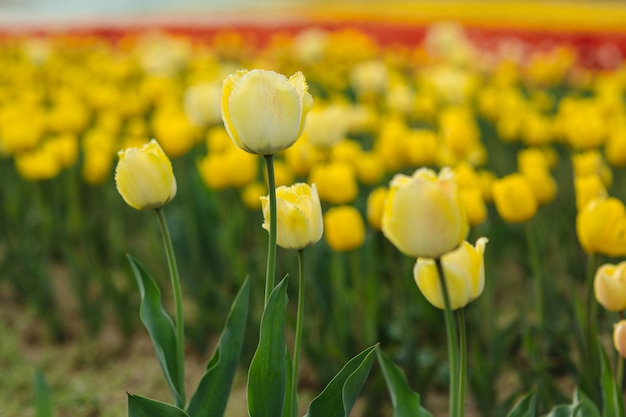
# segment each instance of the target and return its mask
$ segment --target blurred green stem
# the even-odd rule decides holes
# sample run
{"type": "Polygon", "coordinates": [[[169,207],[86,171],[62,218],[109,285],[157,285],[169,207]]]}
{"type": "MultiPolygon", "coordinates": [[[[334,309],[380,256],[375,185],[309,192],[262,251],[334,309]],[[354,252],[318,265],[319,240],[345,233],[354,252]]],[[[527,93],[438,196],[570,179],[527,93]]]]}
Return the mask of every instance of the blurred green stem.
{"type": "Polygon", "coordinates": [[[276,192],[273,159],[273,155],[264,155],[267,170],[267,174],[270,209],[270,224],[267,265],[265,288],[265,305],[267,304],[270,295],[274,287],[275,279],[276,238],[277,229],[277,223],[276,192]]]}
{"type": "Polygon", "coordinates": [[[530,257],[533,278],[535,317],[538,335],[536,342],[540,348],[538,349],[539,355],[542,355],[541,342],[545,336],[544,307],[544,294],[541,265],[538,248],[531,229],[530,223],[526,221],[525,230],[530,257]]]}
{"type": "Polygon", "coordinates": [[[304,293],[305,289],[304,272],[304,250],[298,250],[299,268],[298,300],[295,336],[292,373],[291,384],[292,382],[291,391],[292,406],[291,409],[293,413],[292,417],[296,417],[298,408],[298,384],[299,364],[302,338],[303,328],[304,304],[304,293]]]}
{"type": "Polygon", "coordinates": [[[444,315],[447,337],[450,376],[449,377],[450,384],[449,413],[449,417],[463,417],[463,405],[464,401],[460,387],[460,377],[459,344],[458,335],[453,315],[443,267],[441,258],[436,258],[435,261],[444,302],[444,315]]]}
{"type": "MultiPolygon", "coordinates": [[[[166,221],[163,208],[157,208],[156,211],[158,217],[166,253],[171,281],[174,296],[175,308],[175,324],[176,330],[177,352],[178,367],[179,373],[176,377],[179,379],[178,387],[184,387],[184,323],[182,299],[182,295],[179,275],[170,234],[166,221]]],[[[185,403],[185,394],[184,389],[180,391],[181,397],[180,402],[175,405],[184,409],[185,403]]]]}
{"type": "Polygon", "coordinates": [[[467,341],[466,328],[465,309],[461,308],[457,310],[457,320],[459,328],[459,396],[458,400],[461,405],[461,415],[463,415],[463,407],[465,395],[467,374],[467,341]]]}

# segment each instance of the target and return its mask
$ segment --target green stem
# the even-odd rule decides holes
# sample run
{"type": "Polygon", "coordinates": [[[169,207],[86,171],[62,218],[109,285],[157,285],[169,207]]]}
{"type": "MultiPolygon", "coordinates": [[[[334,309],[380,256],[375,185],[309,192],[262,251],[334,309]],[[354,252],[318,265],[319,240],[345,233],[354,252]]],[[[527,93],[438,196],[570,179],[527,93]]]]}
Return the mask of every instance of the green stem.
{"type": "MultiPolygon", "coordinates": [[[[457,321],[459,328],[459,367],[459,396],[458,400],[459,404],[464,404],[466,386],[467,368],[467,338],[466,329],[465,308],[457,309],[457,321]]],[[[460,415],[464,416],[464,407],[460,406],[460,415]]]]}
{"type": "Polygon", "coordinates": [[[182,295],[179,275],[170,234],[167,225],[163,209],[158,207],[156,211],[159,221],[168,263],[175,304],[175,319],[178,368],[179,372],[177,376],[180,397],[175,397],[177,407],[184,408],[185,404],[184,377],[184,323],[182,299],[182,295]]]}
{"type": "Polygon", "coordinates": [[[298,250],[299,268],[298,301],[294,348],[291,392],[292,406],[292,417],[296,417],[298,408],[298,392],[297,390],[298,384],[299,364],[303,329],[304,307],[304,294],[305,290],[304,271],[304,249],[298,250]]]}
{"type": "Polygon", "coordinates": [[[449,417],[462,417],[461,411],[464,402],[459,389],[459,357],[458,353],[459,349],[459,344],[457,331],[452,310],[444,272],[440,257],[435,259],[444,302],[444,315],[448,346],[449,365],[450,373],[449,379],[450,383],[450,396],[449,398],[450,410],[449,417]]]}
{"type": "MultiPolygon", "coordinates": [[[[525,224],[525,229],[531,264],[534,283],[535,320],[537,327],[538,336],[537,341],[539,345],[545,334],[544,307],[544,294],[539,253],[529,222],[525,224]]],[[[540,356],[542,353],[541,347],[538,351],[540,356]]]]}
{"type": "Polygon", "coordinates": [[[267,265],[265,288],[265,306],[268,301],[275,284],[275,273],[276,251],[277,215],[275,177],[274,174],[273,155],[264,155],[266,163],[269,195],[270,211],[270,224],[267,265]]]}
{"type": "Polygon", "coordinates": [[[356,316],[360,318],[363,322],[355,321],[353,329],[354,339],[355,346],[362,346],[366,332],[364,327],[366,324],[368,319],[365,315],[364,307],[365,297],[362,282],[362,277],[360,269],[359,251],[353,250],[349,252],[350,277],[353,287],[351,292],[353,300],[352,306],[355,310],[356,316]]]}
{"type": "MultiPolygon", "coordinates": [[[[618,353],[618,361],[616,365],[616,371],[615,375],[618,392],[622,393],[623,387],[624,364],[624,359],[621,354],[618,353]]],[[[622,311],[619,312],[619,317],[620,321],[624,319],[624,315],[622,311]]]]}

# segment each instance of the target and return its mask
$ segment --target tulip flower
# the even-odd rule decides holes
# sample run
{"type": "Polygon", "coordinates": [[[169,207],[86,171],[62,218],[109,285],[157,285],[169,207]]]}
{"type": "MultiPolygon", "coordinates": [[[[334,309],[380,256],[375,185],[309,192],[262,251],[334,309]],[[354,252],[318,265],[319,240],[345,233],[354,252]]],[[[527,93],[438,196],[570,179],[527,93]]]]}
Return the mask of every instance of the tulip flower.
{"type": "Polygon", "coordinates": [[[495,181],[492,186],[492,197],[499,215],[506,221],[510,223],[519,223],[524,222],[532,218],[535,214],[537,210],[537,200],[528,179],[520,173],[516,173],[504,177],[495,181]]]}
{"type": "Polygon", "coordinates": [[[609,264],[602,265],[596,272],[594,280],[594,293],[597,301],[608,311],[617,312],[626,310],[626,260],[617,265],[609,264]]]}
{"type": "Polygon", "coordinates": [[[411,177],[398,173],[391,181],[389,193],[386,200],[382,223],[382,230],[385,236],[404,254],[415,258],[419,257],[436,258],[456,248],[460,243],[464,241],[469,231],[468,220],[463,208],[452,171],[447,168],[442,169],[438,176],[434,171],[426,168],[420,168],[411,177]]]}
{"type": "Polygon", "coordinates": [[[352,250],[358,248],[363,244],[365,237],[365,226],[361,214],[355,207],[349,206],[338,206],[330,209],[323,216],[326,231],[325,238],[329,246],[335,251],[340,252],[352,250]]]}
{"type": "Polygon", "coordinates": [[[377,230],[381,230],[382,225],[382,221],[386,197],[387,197],[388,191],[386,187],[378,187],[371,192],[368,196],[367,201],[367,219],[368,223],[373,229],[377,230]]]}
{"type": "MultiPolygon", "coordinates": [[[[315,184],[311,186],[304,183],[298,183],[290,187],[281,186],[276,189],[277,207],[277,245],[285,249],[299,250],[317,243],[321,239],[324,228],[320,201],[315,184]]],[[[264,219],[263,228],[269,231],[270,225],[269,219],[270,215],[268,196],[262,196],[261,201],[264,219]]]]}
{"type": "Polygon", "coordinates": [[[175,197],[177,186],[171,163],[157,142],[154,139],[141,148],[129,148],[118,152],[119,160],[115,173],[116,188],[127,204],[136,209],[141,210],[162,207],[175,197]]]}
{"type": "Polygon", "coordinates": [[[621,201],[615,198],[610,197],[605,199],[595,199],[588,203],[583,209],[578,212],[576,220],[576,230],[579,241],[584,251],[588,254],[593,254],[597,253],[609,256],[626,256],[626,209],[621,201]]]}
{"type": "Polygon", "coordinates": [[[579,176],[574,176],[574,187],[576,199],[576,204],[577,210],[581,210],[591,201],[595,199],[604,199],[608,197],[608,193],[603,181],[598,175],[592,174],[591,175],[579,176]]]}
{"type": "Polygon", "coordinates": [[[312,106],[313,101],[302,73],[298,72],[289,78],[275,72],[255,69],[251,71],[241,70],[227,78],[223,83],[221,99],[222,118],[226,129],[231,138],[239,148],[252,154],[272,155],[293,145],[302,133],[306,115],[312,106]]]}
{"type": "MultiPolygon", "coordinates": [[[[486,245],[488,241],[487,237],[482,237],[477,240],[475,247],[465,241],[455,250],[446,254],[441,258],[452,310],[456,310],[465,306],[482,294],[485,285],[484,262],[483,258],[486,245]]],[[[434,306],[442,310],[445,308],[443,296],[437,269],[433,259],[419,258],[414,267],[414,278],[418,287],[427,300],[434,306]]]]}
{"type": "Polygon", "coordinates": [[[621,320],[614,325],[613,334],[613,343],[615,348],[619,354],[622,358],[626,358],[626,320],[621,320]]]}
{"type": "Polygon", "coordinates": [[[355,169],[347,163],[343,162],[335,162],[327,164],[314,166],[310,173],[309,182],[318,184],[320,196],[321,199],[332,204],[345,204],[351,202],[357,197],[359,189],[356,176],[355,169]]]}

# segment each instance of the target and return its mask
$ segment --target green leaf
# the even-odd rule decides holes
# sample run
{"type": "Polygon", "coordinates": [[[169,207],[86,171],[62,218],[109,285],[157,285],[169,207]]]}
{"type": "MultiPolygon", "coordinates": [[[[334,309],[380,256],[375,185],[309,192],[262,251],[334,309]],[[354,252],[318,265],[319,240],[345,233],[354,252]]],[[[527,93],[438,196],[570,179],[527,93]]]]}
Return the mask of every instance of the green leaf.
{"type": "Polygon", "coordinates": [[[601,379],[603,403],[603,417],[624,417],[624,408],[623,397],[619,391],[611,370],[611,366],[603,347],[599,343],[599,353],[601,357],[601,373],[602,371],[601,379]]]}
{"type": "Polygon", "coordinates": [[[287,351],[285,337],[285,328],[287,297],[286,293],[287,276],[273,290],[263,313],[261,321],[259,341],[256,351],[249,367],[247,391],[248,403],[248,410],[250,417],[276,417],[282,415],[286,395],[287,373],[287,351]]]}
{"type": "Polygon", "coordinates": [[[34,389],[35,411],[35,417],[53,417],[53,410],[50,390],[44,376],[39,369],[36,368],[34,378],[34,389]]]}
{"type": "Polygon", "coordinates": [[[187,413],[179,408],[169,404],[132,394],[128,394],[128,417],[189,417],[187,413]]]}
{"type": "Polygon", "coordinates": [[[585,394],[582,390],[576,388],[574,392],[573,399],[576,402],[581,402],[580,417],[601,417],[601,414],[598,408],[591,398],[585,394]]]}
{"type": "Polygon", "coordinates": [[[567,404],[555,406],[549,413],[544,415],[544,417],[586,417],[581,411],[582,403],[579,403],[573,404],[567,404]]]}
{"type": "Polygon", "coordinates": [[[183,403],[183,381],[178,381],[176,376],[181,375],[178,368],[176,334],[174,324],[162,305],[160,291],[156,283],[149,274],[132,256],[127,255],[139,288],[141,298],[140,317],[149,334],[164,375],[176,402],[183,403]]]}
{"type": "Polygon", "coordinates": [[[368,376],[375,357],[375,352],[377,345],[368,348],[350,360],[330,382],[320,395],[319,395],[310,403],[308,411],[305,417],[347,417],[368,376]]]}
{"type": "Polygon", "coordinates": [[[247,277],[234,301],[218,343],[212,356],[207,365],[207,369],[190,401],[187,411],[190,417],[198,417],[203,416],[222,417],[226,408],[242,349],[248,312],[249,294],[249,282],[247,277]]]}
{"type": "Polygon", "coordinates": [[[432,417],[432,414],[422,407],[420,401],[420,395],[412,390],[408,384],[405,376],[401,369],[395,364],[391,360],[383,351],[380,347],[376,351],[379,364],[380,364],[391,399],[394,412],[393,417],[432,417]]]}
{"type": "Polygon", "coordinates": [[[507,417],[535,417],[536,413],[537,394],[535,389],[524,396],[514,407],[507,415],[507,417]]]}

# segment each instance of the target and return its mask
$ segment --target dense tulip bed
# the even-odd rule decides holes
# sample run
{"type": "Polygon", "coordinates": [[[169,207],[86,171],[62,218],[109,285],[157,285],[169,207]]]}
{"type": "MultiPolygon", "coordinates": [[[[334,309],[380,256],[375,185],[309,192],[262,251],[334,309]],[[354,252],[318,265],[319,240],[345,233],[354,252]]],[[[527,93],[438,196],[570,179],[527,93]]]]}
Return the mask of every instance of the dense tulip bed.
{"type": "MultiPolygon", "coordinates": [[[[0,289],[36,311],[54,340],[71,340],[77,331],[96,335],[112,320],[126,336],[139,331],[138,310],[149,332],[174,399],[170,409],[157,409],[130,395],[129,416],[160,410],[164,415],[193,416],[215,405],[198,394],[185,402],[183,331],[196,352],[214,349],[220,334],[222,362],[248,372],[249,415],[297,415],[298,361],[305,363],[317,393],[336,375],[343,384],[343,410],[347,414],[360,391],[368,415],[430,415],[407,390],[409,385],[427,404],[429,395],[439,392],[450,394],[450,415],[462,417],[464,408],[482,415],[622,416],[623,357],[626,353],[626,208],[626,72],[616,43],[611,60],[590,60],[575,43],[555,42],[549,47],[510,36],[497,36],[478,46],[459,25],[443,24],[427,27],[416,42],[385,40],[359,28],[326,27],[263,34],[262,43],[245,31],[217,30],[205,33],[130,32],[113,36],[84,35],[6,36],[0,39],[0,194],[0,289]],[[240,360],[224,353],[232,342],[235,322],[244,336],[240,360]],[[70,327],[60,310],[69,297],[77,305],[79,316],[70,327]],[[279,361],[274,354],[292,358],[282,377],[269,373],[279,361]],[[156,222],[145,210],[156,209],[168,256],[164,259],[156,222]],[[149,299],[160,286],[165,307],[149,299]],[[156,323],[162,308],[176,313],[156,323]],[[287,315],[276,312],[286,294],[287,315]],[[286,392],[271,409],[277,389],[286,392]],[[270,336],[284,341],[268,348],[270,336]],[[368,371],[375,356],[381,366],[368,371]]],[[[308,410],[310,416],[330,411],[335,405],[321,394],[308,410]]],[[[220,370],[217,386],[233,384],[220,370]]]]}

